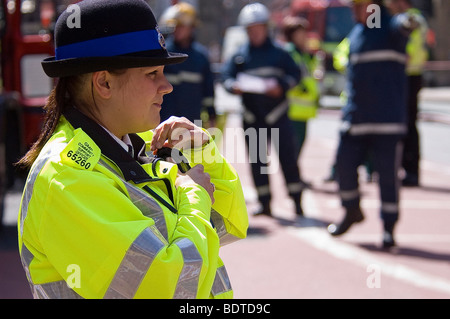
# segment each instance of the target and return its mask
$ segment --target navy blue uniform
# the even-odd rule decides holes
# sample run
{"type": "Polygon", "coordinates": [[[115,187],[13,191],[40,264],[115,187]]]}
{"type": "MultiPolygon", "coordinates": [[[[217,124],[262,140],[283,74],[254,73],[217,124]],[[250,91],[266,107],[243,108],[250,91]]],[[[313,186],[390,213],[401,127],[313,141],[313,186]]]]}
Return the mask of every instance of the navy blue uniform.
{"type": "Polygon", "coordinates": [[[347,104],[343,109],[343,120],[337,158],[337,172],[339,183],[341,200],[344,207],[348,209],[359,205],[360,199],[357,169],[368,156],[373,163],[375,171],[379,174],[381,205],[380,213],[384,222],[392,225],[397,221],[399,212],[399,182],[397,174],[400,165],[402,148],[401,139],[407,131],[406,120],[406,95],[407,85],[405,71],[406,56],[405,51],[408,34],[401,26],[402,15],[391,17],[383,7],[381,7],[381,28],[370,28],[362,24],[357,24],[348,36],[350,43],[349,62],[347,70],[347,88],[348,100],[347,104]]]}
{"type": "Polygon", "coordinates": [[[268,38],[261,47],[253,47],[249,44],[244,45],[224,65],[222,72],[222,79],[225,89],[232,92],[232,87],[239,73],[243,73],[261,78],[274,78],[283,89],[284,93],[280,98],[274,98],[262,93],[243,93],[242,100],[244,107],[243,126],[246,133],[246,140],[249,150],[252,173],[260,202],[267,205],[270,200],[269,178],[265,171],[268,164],[265,156],[271,137],[279,152],[279,159],[286,181],[289,194],[298,202],[298,197],[301,193],[302,187],[297,159],[294,149],[293,137],[294,133],[291,122],[287,116],[288,104],[285,95],[286,91],[298,83],[301,75],[298,67],[289,54],[279,46],[275,44],[268,38]],[[254,131],[259,141],[250,140],[255,136],[254,131]],[[271,133],[278,133],[278,137],[271,136],[271,133]]]}
{"type": "Polygon", "coordinates": [[[172,93],[164,96],[164,100],[160,114],[162,122],[171,116],[183,116],[193,122],[200,119],[200,115],[202,110],[206,109],[211,117],[215,117],[214,100],[214,78],[210,68],[210,64],[206,48],[199,43],[195,41],[191,43],[190,47],[186,49],[176,45],[171,37],[166,42],[166,48],[172,52],[178,52],[187,54],[189,56],[187,60],[180,64],[166,65],[164,71],[167,80],[171,83],[174,88],[172,93]]]}

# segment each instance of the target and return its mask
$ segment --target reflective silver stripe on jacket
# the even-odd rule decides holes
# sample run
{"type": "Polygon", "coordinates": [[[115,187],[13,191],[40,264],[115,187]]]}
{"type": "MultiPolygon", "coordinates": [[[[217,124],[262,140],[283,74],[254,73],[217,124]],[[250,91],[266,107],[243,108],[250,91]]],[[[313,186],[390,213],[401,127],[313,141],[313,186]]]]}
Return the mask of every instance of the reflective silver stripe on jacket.
{"type": "Polygon", "coordinates": [[[214,282],[211,291],[214,296],[227,292],[232,290],[231,284],[226,270],[225,266],[220,266],[217,270],[214,282]]]}
{"type": "Polygon", "coordinates": [[[391,135],[404,134],[407,132],[407,128],[405,124],[401,123],[370,123],[352,124],[348,122],[343,122],[341,127],[341,131],[346,132],[346,131],[351,135],[365,135],[370,134],[391,135]]]}
{"type": "MultiPolygon", "coordinates": [[[[78,299],[82,298],[70,288],[64,280],[41,284],[34,284],[32,280],[29,268],[34,256],[23,242],[22,244],[20,257],[22,265],[25,271],[31,290],[33,297],[37,299],[48,299],[59,298],[78,299]]],[[[31,170],[28,176],[22,199],[20,212],[21,216],[20,225],[20,235],[23,236],[23,229],[28,210],[28,206],[32,196],[34,185],[38,175],[47,162],[51,157],[56,156],[66,147],[66,144],[62,144],[58,147],[53,147],[43,151],[42,156],[38,157],[31,170]]]]}
{"type": "Polygon", "coordinates": [[[175,243],[180,249],[182,253],[184,261],[183,268],[180,274],[175,292],[173,297],[177,299],[192,299],[196,298],[196,294],[198,287],[199,278],[203,262],[201,257],[192,241],[187,238],[183,238],[176,241],[175,243]]]}
{"type": "MultiPolygon", "coordinates": [[[[114,299],[133,298],[135,295],[142,281],[158,253],[168,244],[166,240],[160,236],[160,234],[154,226],[145,229],[132,244],[126,253],[104,297],[106,299],[114,299]]],[[[195,245],[187,238],[182,238],[175,242],[182,253],[184,263],[177,283],[173,298],[186,299],[195,299],[197,292],[199,279],[203,261],[195,245]]]]}
{"type": "Polygon", "coordinates": [[[214,97],[206,97],[202,99],[202,106],[205,107],[209,107],[214,106],[214,97]]]}
{"type": "Polygon", "coordinates": [[[104,296],[105,299],[112,299],[133,298],[137,291],[143,279],[151,265],[155,257],[162,248],[167,245],[167,241],[163,238],[161,236],[159,232],[154,226],[150,226],[143,231],[135,240],[127,251],[117,271],[104,296]]]}
{"type": "Polygon", "coordinates": [[[224,219],[218,212],[213,209],[211,209],[211,219],[214,226],[218,235],[220,242],[220,246],[222,246],[227,245],[236,241],[240,240],[240,238],[229,233],[226,227],[224,219]]]}
{"type": "Polygon", "coordinates": [[[149,197],[148,194],[139,188],[129,183],[124,183],[130,196],[131,200],[136,207],[141,211],[144,216],[149,217],[153,219],[156,227],[164,238],[167,240],[168,236],[166,223],[163,211],[162,209],[153,198],[149,197]]]}
{"type": "Polygon", "coordinates": [[[267,67],[262,67],[245,70],[245,73],[255,76],[260,77],[275,77],[284,78],[284,79],[288,84],[289,88],[293,88],[297,83],[296,79],[290,75],[285,73],[285,71],[281,68],[266,66],[267,67]]]}
{"type": "Polygon", "coordinates": [[[267,66],[268,67],[262,67],[250,69],[245,70],[245,73],[255,76],[260,77],[281,77],[285,75],[285,74],[284,70],[280,68],[267,66]]]}
{"type": "Polygon", "coordinates": [[[29,270],[29,266],[34,257],[24,244],[22,244],[21,257],[22,264],[26,274],[32,292],[33,298],[38,299],[84,299],[75,292],[75,291],[70,288],[64,280],[57,281],[43,284],[33,284],[29,270]]]}
{"type": "Polygon", "coordinates": [[[50,158],[59,154],[66,146],[66,144],[62,144],[61,147],[55,148],[50,148],[47,150],[43,150],[43,154],[36,160],[27,178],[26,184],[22,198],[22,201],[20,211],[21,216],[20,225],[20,234],[23,235],[23,227],[26,216],[27,216],[28,206],[31,199],[35,182],[38,175],[44,166],[50,158]]]}
{"type": "Polygon", "coordinates": [[[169,73],[165,74],[166,77],[169,82],[174,85],[178,85],[184,82],[189,83],[201,83],[203,80],[203,74],[196,72],[182,71],[176,74],[171,74],[169,73]]]}
{"type": "Polygon", "coordinates": [[[371,51],[360,53],[354,53],[350,55],[350,62],[353,64],[357,64],[373,62],[397,62],[402,64],[406,64],[407,60],[407,55],[394,50],[378,50],[376,51],[371,51]]]}

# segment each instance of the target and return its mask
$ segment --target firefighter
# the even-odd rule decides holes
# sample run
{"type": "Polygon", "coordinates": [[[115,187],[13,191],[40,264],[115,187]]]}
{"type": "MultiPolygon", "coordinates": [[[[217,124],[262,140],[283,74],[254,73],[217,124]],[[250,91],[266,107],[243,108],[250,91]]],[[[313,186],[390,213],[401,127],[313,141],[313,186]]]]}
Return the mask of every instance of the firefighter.
{"type": "Polygon", "coordinates": [[[267,153],[271,132],[279,136],[274,136],[273,141],[279,153],[279,160],[286,181],[289,194],[294,201],[297,215],[302,216],[301,195],[304,186],[301,182],[299,168],[294,147],[292,124],[287,115],[289,104],[285,93],[300,81],[300,71],[295,62],[283,48],[272,41],[269,35],[269,24],[270,12],[262,3],[253,3],[243,7],[238,17],[238,24],[246,28],[249,40],[229,60],[225,62],[222,71],[222,82],[226,90],[231,93],[241,95],[244,108],[243,125],[245,132],[247,147],[251,164],[252,173],[261,207],[255,214],[271,215],[270,202],[271,196],[267,166],[268,162],[267,153]],[[256,136],[257,140],[249,140],[256,136]]]}
{"type": "MultiPolygon", "coordinates": [[[[82,28],[69,28],[66,22],[72,11],[66,10],[58,19],[55,29],[55,56],[44,60],[42,64],[47,76],[60,78],[48,100],[44,128],[39,139],[19,164],[31,168],[22,197],[18,221],[20,255],[34,298],[230,298],[233,293],[226,270],[219,256],[219,247],[245,236],[248,224],[244,198],[238,175],[221,155],[208,133],[184,118],[173,117],[160,124],[159,113],[164,96],[173,90],[163,74],[164,66],[185,61],[186,55],[167,51],[150,7],[142,0],[86,0],[78,3],[82,28]],[[192,168],[185,173],[180,173],[177,165],[153,154],[165,146],[180,148],[192,168]]],[[[169,153],[173,159],[178,153],[173,150],[169,153]]]]}
{"type": "Polygon", "coordinates": [[[173,115],[186,117],[192,122],[201,120],[201,115],[204,111],[208,116],[208,121],[205,126],[210,127],[215,126],[216,114],[214,104],[214,77],[210,65],[207,49],[197,41],[195,39],[195,30],[199,23],[196,10],[191,4],[181,2],[168,8],[162,15],[160,20],[160,24],[162,28],[172,33],[166,41],[166,48],[170,51],[180,52],[190,56],[183,64],[170,65],[165,68],[165,73],[168,80],[174,87],[174,92],[166,97],[164,105],[161,111],[161,119],[164,120],[173,115]]]}
{"type": "Polygon", "coordinates": [[[374,169],[378,172],[381,202],[380,215],[383,222],[383,247],[389,248],[395,245],[394,228],[399,217],[399,186],[398,171],[401,159],[402,139],[407,131],[406,122],[406,92],[407,88],[405,66],[407,60],[405,51],[409,32],[413,29],[412,21],[404,15],[391,16],[381,1],[363,0],[353,0],[353,8],[357,23],[348,36],[350,46],[347,70],[347,102],[343,109],[342,123],[337,158],[337,174],[341,201],[346,214],[340,223],[329,225],[328,230],[334,236],[342,235],[355,223],[361,222],[364,218],[361,210],[357,168],[368,155],[373,162],[374,169]],[[375,24],[367,23],[374,7],[378,10],[379,16],[375,16],[375,24]]]}

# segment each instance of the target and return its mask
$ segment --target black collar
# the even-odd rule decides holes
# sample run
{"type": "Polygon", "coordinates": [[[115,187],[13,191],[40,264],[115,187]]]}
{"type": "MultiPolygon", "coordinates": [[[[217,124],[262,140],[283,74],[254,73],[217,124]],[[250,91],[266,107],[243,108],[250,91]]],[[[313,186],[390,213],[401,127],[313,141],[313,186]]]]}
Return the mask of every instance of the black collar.
{"type": "Polygon", "coordinates": [[[136,158],[134,158],[118,144],[110,134],[98,124],[75,108],[69,108],[63,115],[75,129],[80,128],[86,133],[88,134],[101,150],[102,154],[114,162],[120,169],[126,181],[132,181],[137,184],[147,182],[151,180],[151,178],[138,162],[145,163],[151,162],[151,159],[145,155],[145,142],[136,134],[129,134],[134,149],[140,151],[136,152],[136,158]]]}

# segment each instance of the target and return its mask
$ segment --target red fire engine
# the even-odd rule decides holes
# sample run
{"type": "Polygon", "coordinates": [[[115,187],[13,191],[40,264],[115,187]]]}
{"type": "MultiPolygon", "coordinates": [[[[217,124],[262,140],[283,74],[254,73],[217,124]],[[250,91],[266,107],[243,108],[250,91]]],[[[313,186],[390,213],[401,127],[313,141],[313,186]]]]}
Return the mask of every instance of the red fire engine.
{"type": "Polygon", "coordinates": [[[53,86],[52,80],[46,76],[41,67],[41,62],[44,58],[54,55],[54,51],[52,35],[52,25],[60,9],[64,10],[73,1],[55,0],[0,0],[1,69],[0,122],[0,225],[2,220],[3,200],[5,190],[13,184],[17,175],[13,165],[36,139],[40,132],[43,116],[43,108],[45,101],[53,86]]]}

